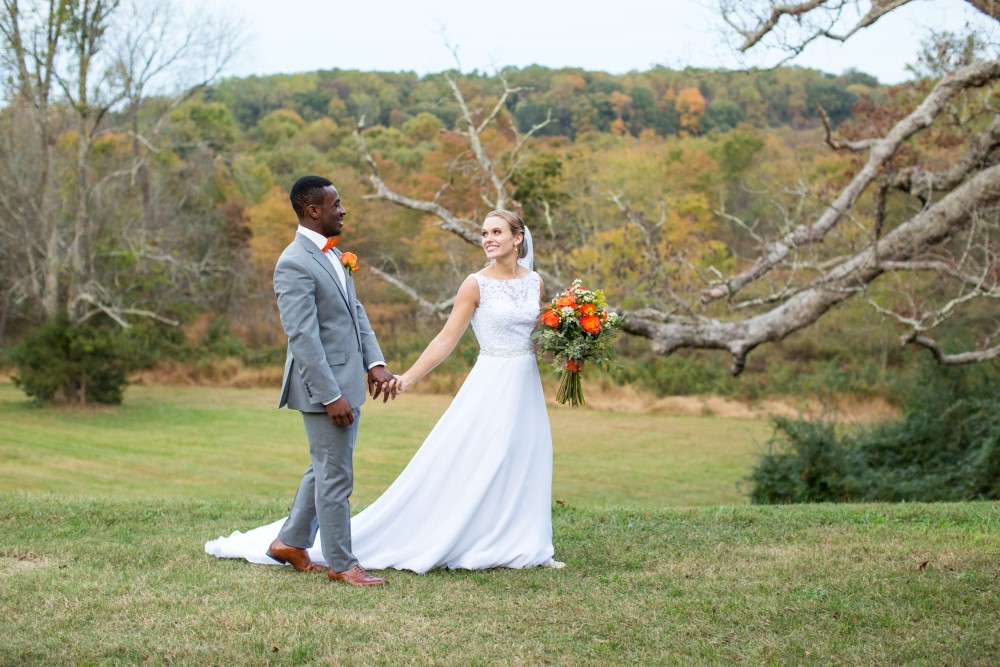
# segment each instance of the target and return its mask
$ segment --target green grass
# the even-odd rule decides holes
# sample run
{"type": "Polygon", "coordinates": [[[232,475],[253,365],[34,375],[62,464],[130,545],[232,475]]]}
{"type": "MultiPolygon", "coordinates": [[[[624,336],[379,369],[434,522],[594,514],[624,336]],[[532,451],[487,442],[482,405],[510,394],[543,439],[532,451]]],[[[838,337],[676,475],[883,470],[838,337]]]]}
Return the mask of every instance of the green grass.
{"type": "Polygon", "coordinates": [[[266,501],[100,498],[17,492],[0,494],[0,665],[116,664],[313,665],[342,664],[639,664],[992,665],[1000,658],[998,582],[1000,571],[1000,510],[996,503],[704,508],[649,510],[609,510],[556,506],[554,517],[555,546],[569,566],[562,570],[406,573],[388,572],[389,587],[362,591],[282,568],[215,559],[202,552],[204,540],[281,511],[281,504],[266,501]]]}
{"type": "MultiPolygon", "coordinates": [[[[624,414],[551,407],[555,446],[554,542],[563,570],[391,573],[385,590],[358,590],[290,570],[210,557],[203,552],[204,541],[283,516],[307,457],[301,423],[294,413],[274,409],[274,391],[132,387],[120,408],[62,410],[32,407],[10,384],[0,386],[0,665],[122,664],[235,665],[421,664],[914,665],[996,665],[1000,660],[1000,503],[749,507],[739,488],[757,445],[770,431],[764,421],[624,414]]],[[[358,453],[356,505],[367,504],[394,478],[448,402],[446,397],[408,396],[389,406],[368,404],[358,453]]]]}
{"type": "MultiPolygon", "coordinates": [[[[253,497],[289,502],[308,461],[308,448],[299,413],[276,409],[277,391],[256,389],[170,388],[131,387],[120,407],[67,409],[33,406],[12,384],[0,382],[0,488],[85,494],[165,498],[238,499],[253,497]]],[[[747,502],[741,486],[760,444],[768,438],[769,426],[762,420],[610,413],[555,406],[550,408],[554,447],[554,497],[580,507],[665,507],[747,502]]],[[[373,501],[399,473],[448,405],[448,396],[407,395],[390,404],[368,401],[364,407],[356,461],[355,503],[362,506],[373,501]]],[[[495,418],[512,418],[499,408],[495,418]]]]}

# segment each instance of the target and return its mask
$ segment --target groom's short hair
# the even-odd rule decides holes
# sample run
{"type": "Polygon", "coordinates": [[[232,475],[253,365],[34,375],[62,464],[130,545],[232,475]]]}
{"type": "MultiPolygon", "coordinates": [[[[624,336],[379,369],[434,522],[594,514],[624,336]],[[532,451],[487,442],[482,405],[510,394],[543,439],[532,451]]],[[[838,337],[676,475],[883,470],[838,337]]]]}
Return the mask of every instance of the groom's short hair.
{"type": "Polygon", "coordinates": [[[305,176],[298,179],[292,186],[289,197],[293,208],[299,218],[303,218],[305,206],[322,204],[325,196],[324,188],[334,185],[331,181],[319,176],[305,176]]]}

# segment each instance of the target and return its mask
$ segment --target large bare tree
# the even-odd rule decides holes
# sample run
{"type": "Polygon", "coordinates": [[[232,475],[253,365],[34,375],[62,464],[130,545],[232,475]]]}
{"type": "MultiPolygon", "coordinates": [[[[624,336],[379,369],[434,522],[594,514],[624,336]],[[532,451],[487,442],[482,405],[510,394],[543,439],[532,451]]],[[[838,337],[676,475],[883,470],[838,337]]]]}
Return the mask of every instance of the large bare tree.
{"type": "Polygon", "coordinates": [[[218,74],[235,51],[231,30],[206,16],[179,17],[170,3],[135,0],[5,0],[0,11],[0,86],[6,103],[0,115],[0,268],[5,295],[3,318],[13,311],[33,322],[47,321],[63,313],[76,323],[101,312],[126,328],[132,315],[167,320],[147,293],[134,289],[138,276],[158,271],[161,286],[182,284],[186,273],[201,279],[214,263],[210,257],[183,257],[157,246],[156,219],[177,213],[154,209],[149,167],[159,151],[165,121],[177,105],[218,74]]]}
{"type": "MultiPolygon", "coordinates": [[[[375,191],[366,198],[380,200],[434,216],[440,229],[453,234],[473,245],[480,243],[479,227],[481,214],[496,209],[506,209],[514,205],[512,198],[512,179],[526,154],[531,137],[550,122],[550,116],[521,134],[505,109],[510,97],[522,91],[522,87],[512,87],[501,73],[502,91],[487,109],[472,109],[460,87],[458,77],[445,73],[445,80],[460,110],[459,127],[455,130],[463,137],[468,149],[451,167],[478,184],[482,192],[481,201],[484,211],[477,207],[470,211],[458,212],[442,203],[441,197],[447,188],[446,182],[430,200],[401,194],[385,181],[380,174],[377,162],[371,153],[363,136],[364,122],[363,117],[354,129],[354,136],[363,158],[369,169],[369,180],[375,191]],[[493,155],[481,139],[486,128],[502,121],[505,129],[513,135],[514,140],[502,156],[493,155]]],[[[440,314],[451,307],[453,298],[432,302],[408,284],[405,278],[376,267],[370,267],[375,274],[404,292],[425,309],[440,314]]]]}
{"type": "MultiPolygon", "coordinates": [[[[925,53],[928,66],[899,94],[893,107],[841,128],[825,127],[828,150],[851,154],[855,167],[846,182],[832,195],[807,182],[775,184],[774,213],[766,221],[739,220],[720,207],[716,214],[746,231],[756,244],[756,254],[736,258],[734,271],[694,270],[682,254],[650,256],[649,262],[687,264],[703,283],[696,291],[674,288],[664,276],[651,304],[628,313],[627,332],[650,339],[655,352],[665,355],[682,348],[722,349],[733,355],[732,373],[742,372],[748,353],[762,344],[778,341],[813,324],[840,304],[862,298],[880,313],[904,326],[901,342],[927,347],[941,363],[960,364],[1000,358],[1000,323],[995,305],[1000,297],[1000,166],[997,162],[1000,133],[996,104],[1000,60],[972,49],[949,49],[948,36],[937,36],[937,53],[925,53]],[[981,329],[975,349],[946,353],[932,335],[935,328],[971,307],[988,314],[975,320],[981,329]],[[948,135],[952,149],[938,150],[929,137],[948,135]]],[[[812,40],[825,39],[845,41],[910,1],[815,0],[792,2],[722,0],[721,16],[740,38],[739,49],[778,48],[781,63],[798,55],[812,40]]],[[[510,178],[483,149],[479,136],[501,112],[507,85],[495,108],[472,112],[454,79],[448,79],[462,110],[461,127],[480,175],[489,185],[483,198],[496,207],[510,204],[510,178]]],[[[355,137],[371,171],[374,197],[435,216],[440,227],[475,244],[475,222],[442,206],[438,198],[424,200],[400,194],[383,181],[359,129],[355,137]]],[[[663,216],[657,221],[610,192],[624,223],[641,230],[647,238],[663,229],[663,216]]],[[[441,311],[451,304],[421,298],[401,277],[381,274],[429,309],[441,311]]],[[[1000,4],[986,0],[971,2],[990,21],[1000,21],[1000,4]]],[[[555,269],[553,260],[540,256],[542,271],[555,269]]],[[[967,47],[970,40],[951,40],[967,47]]]]}

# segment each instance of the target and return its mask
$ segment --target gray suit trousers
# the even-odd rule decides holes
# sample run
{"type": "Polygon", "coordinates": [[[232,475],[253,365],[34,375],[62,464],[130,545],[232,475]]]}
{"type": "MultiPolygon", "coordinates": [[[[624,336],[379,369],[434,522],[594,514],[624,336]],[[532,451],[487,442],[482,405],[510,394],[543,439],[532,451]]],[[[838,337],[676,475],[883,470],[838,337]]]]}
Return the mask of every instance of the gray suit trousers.
{"type": "Polygon", "coordinates": [[[353,456],[360,418],[360,408],[354,408],[355,420],[351,426],[343,427],[333,424],[326,413],[302,412],[310,450],[311,463],[304,473],[286,521],[278,534],[278,539],[292,547],[311,548],[319,529],[323,556],[333,570],[339,572],[350,569],[359,563],[352,553],[349,498],[353,490],[353,456]]]}

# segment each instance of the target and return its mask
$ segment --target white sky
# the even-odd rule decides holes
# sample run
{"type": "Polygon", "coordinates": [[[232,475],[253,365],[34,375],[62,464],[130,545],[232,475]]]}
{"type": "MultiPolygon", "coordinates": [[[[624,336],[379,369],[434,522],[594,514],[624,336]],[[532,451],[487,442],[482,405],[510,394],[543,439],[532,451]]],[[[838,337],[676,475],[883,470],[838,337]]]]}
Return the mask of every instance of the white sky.
{"type": "MultiPolygon", "coordinates": [[[[739,68],[741,63],[725,43],[726,35],[711,0],[418,0],[189,0],[197,11],[226,12],[244,23],[246,38],[244,51],[226,74],[235,76],[310,71],[335,68],[386,71],[413,71],[421,75],[455,68],[456,60],[445,44],[456,47],[462,70],[492,72],[504,66],[538,64],[554,68],[567,66],[618,73],[661,65],[679,70],[685,66],[739,68]]],[[[997,38],[997,29],[962,0],[919,0],[893,12],[843,45],[826,40],[812,45],[792,63],[837,74],[852,67],[876,76],[882,83],[895,83],[908,78],[905,65],[914,61],[920,42],[930,28],[958,30],[967,22],[990,27],[991,37],[997,38]]],[[[757,56],[747,64],[773,65],[757,56]]]]}

